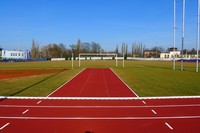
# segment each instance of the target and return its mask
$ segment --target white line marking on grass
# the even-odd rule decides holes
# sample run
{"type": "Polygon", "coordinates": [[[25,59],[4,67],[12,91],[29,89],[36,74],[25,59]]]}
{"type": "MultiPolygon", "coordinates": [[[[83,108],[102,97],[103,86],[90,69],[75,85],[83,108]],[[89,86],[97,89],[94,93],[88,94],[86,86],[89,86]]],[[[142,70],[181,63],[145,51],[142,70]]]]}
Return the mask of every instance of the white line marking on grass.
{"type": "Polygon", "coordinates": [[[156,115],[158,113],[156,111],[152,109],[151,111],[156,115]]]}
{"type": "Polygon", "coordinates": [[[26,110],[23,112],[21,113],[23,114],[27,113],[29,110],[28,108],[27,110],[26,110]]]}
{"type": "Polygon", "coordinates": [[[124,83],[126,82],[122,80],[111,68],[110,69],[118,78],[119,79],[126,85],[124,86],[127,86],[132,93],[137,97],[140,97],[135,93],[137,92],[134,92],[132,88],[126,83],[124,83]]]}
{"type": "Polygon", "coordinates": [[[11,123],[7,123],[1,127],[0,130],[2,130],[10,124],[11,123]]]}
{"type": "Polygon", "coordinates": [[[170,129],[173,130],[172,126],[170,125],[166,122],[165,121],[165,125],[170,129]]]}
{"type": "Polygon", "coordinates": [[[39,104],[42,102],[42,101],[41,100],[36,103],[39,104]]]}
{"type": "Polygon", "coordinates": [[[58,88],[49,94],[47,97],[51,97],[50,96],[61,88],[73,79],[85,70],[84,68],[83,70],[78,73],[66,82],[58,88]]]}

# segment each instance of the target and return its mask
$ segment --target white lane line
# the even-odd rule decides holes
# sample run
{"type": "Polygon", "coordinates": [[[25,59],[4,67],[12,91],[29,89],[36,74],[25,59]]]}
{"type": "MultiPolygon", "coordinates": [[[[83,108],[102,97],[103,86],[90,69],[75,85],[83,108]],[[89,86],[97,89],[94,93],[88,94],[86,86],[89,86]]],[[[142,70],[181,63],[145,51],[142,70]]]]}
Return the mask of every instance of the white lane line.
{"type": "Polygon", "coordinates": [[[27,113],[29,110],[28,108],[27,110],[26,110],[23,112],[21,113],[23,114],[27,113]]]}
{"type": "Polygon", "coordinates": [[[41,105],[43,106],[39,105],[0,105],[0,107],[13,108],[174,108],[189,107],[196,107],[200,108],[200,104],[194,104],[190,105],[141,105],[137,106],[129,105],[125,106],[127,105],[122,106],[124,105],[113,105],[115,106],[111,105],[103,106],[99,105],[101,106],[97,106],[91,105],[89,106],[85,105],[87,106],[73,105],[61,105],[63,106],[55,105],[50,106],[48,105],[41,105]]]}
{"type": "Polygon", "coordinates": [[[110,95],[109,94],[109,90],[105,77],[104,71],[102,69],[101,71],[103,75],[103,78],[106,89],[107,94],[108,98],[110,95]]]}
{"type": "Polygon", "coordinates": [[[139,94],[138,96],[137,94],[126,82],[115,73],[113,69],[110,68],[111,71],[116,75],[119,80],[121,80],[124,85],[128,88],[129,88],[130,91],[138,98],[139,98],[139,94]]]}
{"type": "Polygon", "coordinates": [[[156,115],[158,113],[156,111],[152,109],[151,111],[156,115]]]}
{"type": "Polygon", "coordinates": [[[0,99],[28,99],[26,100],[30,99],[43,100],[43,99],[46,100],[151,100],[168,99],[195,99],[199,100],[200,98],[200,96],[174,96],[158,97],[108,97],[110,98],[106,97],[19,97],[21,96],[17,97],[3,96],[0,96],[0,99]]]}
{"type": "Polygon", "coordinates": [[[61,88],[72,80],[84,71],[86,69],[84,69],[82,70],[73,77],[67,81],[65,83],[55,90],[48,95],[47,98],[50,97],[52,96],[50,95],[52,95],[61,88]]]}
{"type": "MultiPolygon", "coordinates": [[[[48,117],[41,117],[43,116],[39,117],[14,117],[4,116],[0,116],[0,119],[21,119],[38,120],[160,120],[173,119],[177,120],[175,119],[200,119],[200,116],[181,116],[165,117],[130,117],[132,116],[128,117],[99,117],[101,116],[97,117],[50,117],[52,116],[48,117]]],[[[170,129],[174,129],[166,122],[165,121],[166,127],[167,125],[170,129]]]]}
{"type": "Polygon", "coordinates": [[[7,123],[1,127],[0,130],[2,130],[10,124],[11,123],[7,123]]]}
{"type": "Polygon", "coordinates": [[[165,121],[165,125],[170,129],[173,130],[172,126],[170,125],[166,122],[165,121]]]}
{"type": "Polygon", "coordinates": [[[37,104],[39,104],[43,101],[38,101],[37,104]]]}
{"type": "Polygon", "coordinates": [[[147,103],[143,100],[142,102],[145,104],[147,103]]]}

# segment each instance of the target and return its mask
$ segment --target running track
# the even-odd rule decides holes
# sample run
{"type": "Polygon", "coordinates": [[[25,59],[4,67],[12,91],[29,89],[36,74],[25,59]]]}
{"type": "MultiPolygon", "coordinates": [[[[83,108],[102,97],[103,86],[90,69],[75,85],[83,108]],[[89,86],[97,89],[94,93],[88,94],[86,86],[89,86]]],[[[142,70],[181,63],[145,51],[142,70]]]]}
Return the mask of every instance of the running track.
{"type": "Polygon", "coordinates": [[[166,133],[200,133],[200,97],[169,97],[151,98],[139,97],[124,83],[120,79],[111,69],[86,69],[47,97],[34,97],[30,98],[24,97],[1,97],[0,102],[0,133],[13,133],[17,132],[24,133],[82,133],[88,132],[101,133],[123,133],[121,132],[130,133],[166,133]]]}

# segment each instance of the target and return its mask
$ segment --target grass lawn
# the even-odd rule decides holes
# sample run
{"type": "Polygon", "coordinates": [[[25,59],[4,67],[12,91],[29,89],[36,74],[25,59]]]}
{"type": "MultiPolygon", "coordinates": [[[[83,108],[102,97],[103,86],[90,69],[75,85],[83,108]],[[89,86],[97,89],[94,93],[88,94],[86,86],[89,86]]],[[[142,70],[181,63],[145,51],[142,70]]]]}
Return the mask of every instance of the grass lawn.
{"type": "MultiPolygon", "coordinates": [[[[175,70],[171,70],[172,66],[172,62],[143,61],[125,61],[125,68],[122,68],[122,61],[119,61],[119,67],[115,67],[115,61],[81,61],[81,68],[78,67],[78,61],[75,61],[74,64],[75,68],[71,70],[71,65],[71,61],[47,61],[45,62],[38,62],[0,63],[0,69],[38,69],[61,68],[66,68],[70,69],[59,73],[50,74],[21,78],[2,80],[0,80],[0,95],[5,96],[46,96],[56,89],[71,78],[76,74],[82,70],[82,68],[105,67],[110,67],[140,96],[170,96],[193,95],[200,95],[200,72],[198,73],[195,72],[195,63],[185,63],[185,71],[175,70]]],[[[180,62],[177,62],[177,68],[180,68],[180,62]]]]}
{"type": "MultiPolygon", "coordinates": [[[[200,95],[200,73],[196,73],[195,70],[195,64],[193,63],[185,63],[185,69],[184,71],[176,70],[171,70],[172,66],[172,62],[158,62],[138,61],[127,61],[126,64],[126,68],[114,69],[117,74],[140,96],[172,96],[193,95],[200,95]]],[[[180,68],[180,64],[181,63],[177,62],[177,68],[180,68]]]]}

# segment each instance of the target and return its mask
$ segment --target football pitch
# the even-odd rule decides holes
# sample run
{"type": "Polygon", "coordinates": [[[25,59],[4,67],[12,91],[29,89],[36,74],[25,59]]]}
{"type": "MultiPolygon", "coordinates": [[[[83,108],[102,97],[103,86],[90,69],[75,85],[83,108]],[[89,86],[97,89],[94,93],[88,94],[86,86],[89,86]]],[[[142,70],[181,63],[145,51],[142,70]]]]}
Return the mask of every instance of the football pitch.
{"type": "Polygon", "coordinates": [[[85,68],[112,68],[115,73],[121,78],[140,96],[192,96],[200,94],[200,73],[195,73],[195,63],[184,63],[184,71],[179,70],[180,66],[180,62],[176,62],[176,66],[177,70],[172,70],[172,62],[145,61],[125,61],[125,68],[122,67],[122,61],[118,61],[118,67],[115,66],[115,61],[81,61],[81,67],[78,67],[78,61],[74,61],[74,66],[72,70],[72,66],[71,61],[56,61],[34,62],[20,62],[0,63],[0,70],[35,70],[62,69],[64,70],[52,73],[39,75],[34,75],[23,77],[15,78],[11,78],[0,80],[0,86],[1,84],[0,93],[1,96],[46,96],[48,95],[59,87],[77,74],[85,68]]]}

